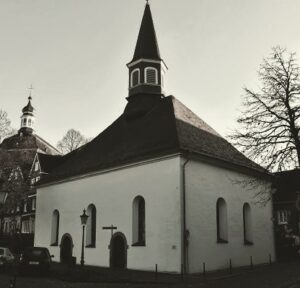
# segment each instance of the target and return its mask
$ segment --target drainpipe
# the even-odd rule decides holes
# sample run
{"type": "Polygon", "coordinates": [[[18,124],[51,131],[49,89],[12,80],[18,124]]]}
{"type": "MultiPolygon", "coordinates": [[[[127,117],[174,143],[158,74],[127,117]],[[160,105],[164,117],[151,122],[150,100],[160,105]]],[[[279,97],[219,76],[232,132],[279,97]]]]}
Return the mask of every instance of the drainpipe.
{"type": "Polygon", "coordinates": [[[183,226],[182,233],[182,254],[183,274],[185,274],[188,272],[187,269],[188,265],[187,260],[187,252],[188,244],[187,240],[189,232],[187,231],[186,226],[186,180],[185,182],[186,175],[185,170],[186,166],[190,160],[188,157],[188,154],[186,154],[186,159],[182,166],[181,165],[182,181],[181,191],[182,193],[182,222],[183,226]]]}

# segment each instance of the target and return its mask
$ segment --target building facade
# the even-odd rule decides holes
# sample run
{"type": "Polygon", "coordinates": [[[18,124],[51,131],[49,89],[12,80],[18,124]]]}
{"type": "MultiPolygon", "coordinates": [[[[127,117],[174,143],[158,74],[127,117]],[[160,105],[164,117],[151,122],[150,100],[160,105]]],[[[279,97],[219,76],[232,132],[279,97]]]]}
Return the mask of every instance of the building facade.
{"type": "Polygon", "coordinates": [[[173,96],[166,96],[164,90],[164,76],[168,68],[161,58],[149,4],[147,2],[145,9],[132,61],[127,64],[129,71],[129,93],[123,114],[113,123],[88,144],[62,157],[60,161],[39,184],[37,190],[37,211],[35,245],[47,247],[54,256],[54,261],[68,262],[73,257],[80,263],[82,232],[80,217],[84,209],[88,216],[85,240],[85,264],[153,271],[157,263],[159,271],[192,273],[201,272],[205,262],[207,270],[227,268],[230,260],[234,266],[249,265],[251,256],[254,264],[265,263],[275,258],[271,201],[262,205],[255,200],[258,192],[270,194],[271,182],[266,172],[239,152],[213,129],[173,96]],[[256,185],[246,185],[255,181],[256,185]]]}
{"type": "Polygon", "coordinates": [[[273,197],[275,230],[277,255],[280,260],[292,259],[300,256],[300,170],[298,167],[297,169],[275,173],[275,177],[274,190],[275,192],[273,197]]]}
{"type": "Polygon", "coordinates": [[[0,146],[0,179],[1,209],[0,230],[2,238],[7,239],[11,236],[17,234],[26,245],[33,245],[33,239],[35,224],[36,192],[35,183],[39,181],[42,176],[42,172],[40,168],[38,153],[53,155],[60,153],[56,149],[40,137],[34,131],[34,124],[35,118],[30,96],[28,100],[28,104],[22,109],[21,122],[20,128],[16,134],[3,140],[0,146]]]}

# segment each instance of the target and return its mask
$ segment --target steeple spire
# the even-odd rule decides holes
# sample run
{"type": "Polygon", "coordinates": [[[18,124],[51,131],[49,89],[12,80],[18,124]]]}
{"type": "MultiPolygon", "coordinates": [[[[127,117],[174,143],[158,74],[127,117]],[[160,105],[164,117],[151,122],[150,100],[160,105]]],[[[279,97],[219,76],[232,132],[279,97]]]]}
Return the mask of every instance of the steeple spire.
{"type": "Polygon", "coordinates": [[[157,60],[161,60],[159,48],[153,21],[152,15],[148,1],[147,1],[141,25],[139,32],[138,39],[136,45],[134,54],[133,58],[131,62],[143,58],[157,60]]]}
{"type": "Polygon", "coordinates": [[[161,57],[153,21],[151,10],[147,0],[146,3],[142,20],[133,57],[130,63],[127,64],[129,71],[129,97],[127,98],[129,102],[134,98],[137,98],[131,96],[139,96],[139,98],[146,98],[143,96],[155,96],[159,98],[163,96],[164,75],[167,69],[165,64],[161,57]]]}
{"type": "Polygon", "coordinates": [[[33,88],[31,84],[30,91],[28,98],[28,103],[22,110],[21,122],[21,126],[18,133],[26,135],[34,133],[33,132],[34,122],[35,118],[33,113],[34,109],[31,103],[32,98],[31,93],[33,92],[31,92],[33,88]]]}

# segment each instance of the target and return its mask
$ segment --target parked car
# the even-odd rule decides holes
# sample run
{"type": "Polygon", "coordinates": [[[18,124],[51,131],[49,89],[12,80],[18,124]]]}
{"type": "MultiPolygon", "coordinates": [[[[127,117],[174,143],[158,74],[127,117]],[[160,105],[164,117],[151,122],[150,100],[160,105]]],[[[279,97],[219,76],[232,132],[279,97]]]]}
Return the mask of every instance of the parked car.
{"type": "Polygon", "coordinates": [[[7,268],[11,266],[14,262],[15,258],[9,249],[9,248],[4,247],[0,247],[0,267],[3,268],[7,268]]]}
{"type": "Polygon", "coordinates": [[[52,256],[51,256],[48,249],[43,247],[29,247],[31,248],[26,248],[22,253],[20,257],[20,261],[19,266],[21,271],[19,272],[24,272],[27,270],[38,270],[38,272],[48,272],[50,268],[52,261],[53,254],[52,256]]]}

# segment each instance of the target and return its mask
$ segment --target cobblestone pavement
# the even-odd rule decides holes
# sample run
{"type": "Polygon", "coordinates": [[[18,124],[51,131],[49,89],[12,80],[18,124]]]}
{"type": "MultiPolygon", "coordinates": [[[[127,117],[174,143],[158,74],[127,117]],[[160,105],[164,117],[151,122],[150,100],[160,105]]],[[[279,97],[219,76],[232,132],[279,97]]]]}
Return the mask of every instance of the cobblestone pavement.
{"type": "MultiPolygon", "coordinates": [[[[168,281],[161,283],[159,277],[157,283],[105,283],[84,283],[80,282],[74,283],[60,280],[48,277],[17,277],[15,288],[155,288],[166,288],[170,287],[179,288],[245,288],[265,288],[269,287],[276,288],[300,288],[300,262],[296,262],[292,263],[284,263],[274,264],[271,266],[255,267],[253,271],[247,270],[234,270],[232,274],[221,272],[223,273],[212,273],[207,275],[206,280],[200,275],[194,275],[183,282],[175,283],[167,283],[168,281]]],[[[3,288],[9,287],[11,276],[4,274],[0,274],[0,287],[3,288]]]]}

